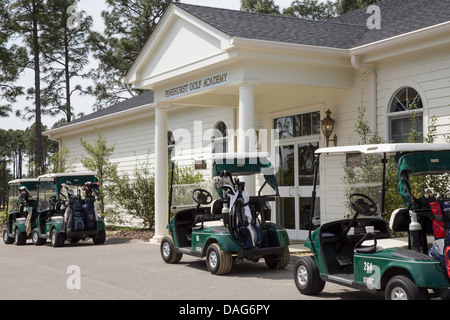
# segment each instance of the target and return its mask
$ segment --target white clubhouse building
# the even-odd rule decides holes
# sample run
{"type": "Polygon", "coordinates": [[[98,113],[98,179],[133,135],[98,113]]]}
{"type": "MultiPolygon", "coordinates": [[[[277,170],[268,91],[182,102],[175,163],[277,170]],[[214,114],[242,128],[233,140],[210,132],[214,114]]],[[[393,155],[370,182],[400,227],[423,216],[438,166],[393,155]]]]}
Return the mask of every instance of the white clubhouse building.
{"type": "MultiPolygon", "coordinates": [[[[155,170],[156,180],[156,240],[166,234],[168,207],[168,150],[175,149],[175,154],[223,152],[243,152],[266,151],[272,154],[272,163],[279,163],[281,170],[278,175],[281,197],[273,207],[273,220],[285,226],[292,239],[305,239],[307,209],[310,205],[311,181],[301,177],[310,175],[310,156],[317,148],[326,146],[326,139],[321,130],[321,123],[329,109],[336,124],[331,139],[335,135],[340,146],[360,143],[355,128],[359,105],[366,108],[365,116],[372,130],[387,142],[405,142],[411,127],[410,116],[414,112],[418,121],[415,129],[426,136],[430,123],[436,124],[437,141],[443,142],[450,133],[450,0],[385,0],[375,4],[380,10],[380,29],[369,28],[367,22],[374,14],[364,8],[327,21],[316,21],[175,3],[171,4],[123,81],[149,92],[44,133],[71,151],[75,170],[84,171],[79,156],[82,152],[80,138],[93,142],[99,128],[115,150],[111,160],[119,165],[119,169],[131,173],[136,165],[148,158],[155,170]],[[276,136],[272,137],[273,129],[278,129],[276,136]],[[294,177],[285,177],[294,171],[294,177]]],[[[327,218],[327,204],[320,201],[322,218],[327,218]]],[[[327,173],[322,171],[320,185],[325,186],[327,173]]],[[[256,186],[249,180],[247,190],[256,186]]]]}

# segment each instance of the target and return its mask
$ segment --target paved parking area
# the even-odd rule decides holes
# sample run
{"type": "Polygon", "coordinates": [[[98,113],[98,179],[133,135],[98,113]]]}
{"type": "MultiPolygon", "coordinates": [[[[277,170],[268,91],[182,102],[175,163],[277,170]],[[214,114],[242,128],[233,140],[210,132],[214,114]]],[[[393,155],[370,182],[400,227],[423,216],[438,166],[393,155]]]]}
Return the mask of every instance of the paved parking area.
{"type": "Polygon", "coordinates": [[[382,297],[369,294],[331,284],[327,284],[323,293],[316,297],[304,297],[297,291],[293,279],[293,265],[289,265],[285,270],[275,271],[268,269],[263,261],[257,263],[247,262],[233,266],[232,272],[225,276],[214,276],[207,271],[204,259],[184,256],[180,263],[175,265],[165,264],[161,258],[158,246],[136,240],[108,239],[104,245],[94,246],[91,240],[74,245],[67,245],[62,248],[53,248],[49,244],[37,248],[29,242],[26,246],[20,247],[0,243],[0,300],[32,299],[107,300],[261,300],[355,300],[378,299],[382,297]]]}

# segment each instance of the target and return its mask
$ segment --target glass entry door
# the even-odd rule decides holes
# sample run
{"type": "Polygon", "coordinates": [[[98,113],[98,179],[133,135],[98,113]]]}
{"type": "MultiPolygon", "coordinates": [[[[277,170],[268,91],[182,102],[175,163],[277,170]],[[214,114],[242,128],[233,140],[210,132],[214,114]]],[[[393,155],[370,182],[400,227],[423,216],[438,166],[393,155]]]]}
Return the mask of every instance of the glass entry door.
{"type": "MultiPolygon", "coordinates": [[[[277,178],[280,194],[276,207],[277,213],[277,222],[286,228],[291,239],[304,240],[307,238],[309,227],[309,222],[308,220],[312,206],[312,195],[314,175],[314,153],[319,147],[319,141],[306,142],[304,141],[293,143],[288,143],[280,145],[278,150],[279,162],[279,166],[277,174],[277,178]]],[[[318,215],[320,211],[320,186],[318,183],[315,212],[318,215]]]]}

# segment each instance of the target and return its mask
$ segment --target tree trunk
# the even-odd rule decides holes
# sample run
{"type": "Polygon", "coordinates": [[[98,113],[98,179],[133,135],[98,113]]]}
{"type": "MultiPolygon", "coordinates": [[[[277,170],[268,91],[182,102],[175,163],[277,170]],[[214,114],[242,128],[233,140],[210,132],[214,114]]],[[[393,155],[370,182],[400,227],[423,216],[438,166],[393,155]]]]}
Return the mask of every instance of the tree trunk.
{"type": "MultiPolygon", "coordinates": [[[[38,28],[38,24],[37,17],[33,17],[33,41],[34,61],[35,83],[35,126],[36,142],[35,165],[35,176],[37,177],[41,174],[42,166],[42,134],[41,111],[41,101],[40,94],[41,96],[40,81],[40,53],[38,28]]],[[[38,9],[37,6],[36,1],[33,1],[33,12],[37,13],[38,9]]]]}
{"type": "Polygon", "coordinates": [[[66,96],[66,109],[67,123],[70,123],[72,118],[71,109],[71,98],[70,81],[69,58],[70,60],[69,53],[69,46],[67,34],[67,28],[65,28],[64,44],[65,62],[64,60],[65,70],[65,74],[66,96]]]}

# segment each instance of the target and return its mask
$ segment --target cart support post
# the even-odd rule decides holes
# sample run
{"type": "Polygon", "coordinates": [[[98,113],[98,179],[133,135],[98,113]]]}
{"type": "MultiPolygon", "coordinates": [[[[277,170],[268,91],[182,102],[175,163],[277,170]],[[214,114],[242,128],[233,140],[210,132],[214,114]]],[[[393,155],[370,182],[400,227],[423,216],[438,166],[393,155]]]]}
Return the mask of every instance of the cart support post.
{"type": "Polygon", "coordinates": [[[315,157],[314,168],[314,175],[313,186],[312,197],[312,201],[309,220],[309,239],[312,247],[312,251],[315,257],[317,255],[312,238],[312,234],[313,218],[315,209],[316,195],[317,180],[318,176],[319,165],[319,161],[320,155],[316,155],[315,157]]]}
{"type": "Polygon", "coordinates": [[[381,209],[380,213],[381,217],[384,217],[385,213],[385,203],[386,185],[386,173],[387,159],[387,155],[385,152],[382,160],[383,168],[382,188],[381,193],[381,209]]]}

